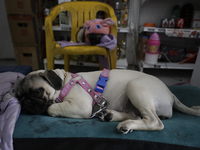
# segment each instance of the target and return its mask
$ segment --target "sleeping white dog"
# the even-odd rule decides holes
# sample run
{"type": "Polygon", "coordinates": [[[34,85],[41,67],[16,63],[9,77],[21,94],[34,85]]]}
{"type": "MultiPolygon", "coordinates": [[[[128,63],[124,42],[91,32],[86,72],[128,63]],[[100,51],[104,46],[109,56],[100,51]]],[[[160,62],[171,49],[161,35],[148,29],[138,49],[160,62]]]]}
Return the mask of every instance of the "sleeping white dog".
{"type": "Polygon", "coordinates": [[[20,100],[23,112],[37,114],[47,111],[50,116],[59,117],[59,116],[73,118],[90,118],[92,114],[97,116],[104,121],[122,121],[117,125],[117,130],[125,134],[134,130],[161,130],[165,127],[160,119],[172,118],[172,109],[173,107],[182,112],[192,115],[200,116],[200,106],[194,106],[190,108],[184,105],[178,100],[176,96],[172,94],[165,84],[155,77],[141,72],[128,70],[111,70],[109,73],[106,85],[102,94],[90,96],[96,86],[97,82],[102,71],[86,72],[79,73],[75,76],[72,74],[59,69],[54,70],[41,70],[29,73],[21,82],[17,94],[18,99],[20,100]],[[70,85],[70,89],[67,94],[63,96],[62,102],[58,103],[55,102],[63,91],[67,86],[68,90],[70,85]],[[95,103],[94,99],[100,97],[103,99],[99,104],[95,103]],[[84,89],[83,85],[86,85],[87,82],[90,88],[84,89]],[[96,112],[92,112],[95,106],[99,106],[96,112]]]}

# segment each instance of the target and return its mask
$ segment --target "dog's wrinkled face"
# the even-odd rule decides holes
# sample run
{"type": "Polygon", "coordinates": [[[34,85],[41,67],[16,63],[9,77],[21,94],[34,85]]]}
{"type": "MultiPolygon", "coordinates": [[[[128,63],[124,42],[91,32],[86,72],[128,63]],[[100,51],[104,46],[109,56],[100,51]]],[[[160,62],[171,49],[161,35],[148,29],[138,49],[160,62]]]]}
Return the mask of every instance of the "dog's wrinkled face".
{"type": "Polygon", "coordinates": [[[101,40],[101,38],[105,35],[103,34],[91,33],[87,35],[87,37],[89,40],[91,45],[94,46],[98,44],[100,44],[101,40]]]}
{"type": "Polygon", "coordinates": [[[60,90],[62,86],[62,80],[55,72],[51,70],[46,70],[48,71],[41,71],[33,72],[27,75],[20,83],[16,96],[20,102],[22,108],[22,112],[24,113],[33,114],[40,114],[46,111],[49,106],[54,103],[52,97],[52,93],[55,93],[56,90],[60,90]]]}

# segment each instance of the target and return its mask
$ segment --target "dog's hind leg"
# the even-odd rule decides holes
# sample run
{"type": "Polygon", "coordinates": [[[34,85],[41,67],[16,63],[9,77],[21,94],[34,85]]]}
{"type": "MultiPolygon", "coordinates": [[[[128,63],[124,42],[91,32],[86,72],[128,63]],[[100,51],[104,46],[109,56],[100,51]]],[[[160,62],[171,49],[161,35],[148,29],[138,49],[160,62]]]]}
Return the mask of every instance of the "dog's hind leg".
{"type": "Polygon", "coordinates": [[[146,87],[136,83],[135,81],[130,81],[132,82],[129,82],[126,89],[127,95],[129,98],[131,102],[140,112],[142,116],[143,116],[141,120],[132,120],[130,119],[119,123],[118,127],[117,125],[117,130],[125,134],[134,130],[162,130],[164,127],[163,123],[161,121],[157,115],[153,103],[153,97],[151,91],[149,91],[146,87]]]}
{"type": "Polygon", "coordinates": [[[141,119],[140,117],[136,115],[132,112],[126,112],[128,113],[123,112],[119,112],[114,110],[105,109],[107,110],[103,110],[102,112],[98,113],[98,117],[103,121],[123,121],[129,119],[136,120],[141,119]]]}
{"type": "Polygon", "coordinates": [[[152,112],[145,111],[147,112],[145,113],[153,113],[153,116],[149,115],[149,114],[147,115],[145,116],[143,112],[143,118],[140,120],[130,120],[132,119],[126,120],[124,121],[119,123],[117,127],[117,130],[122,133],[125,134],[126,134],[133,131],[134,130],[161,130],[165,127],[164,126],[163,124],[158,117],[157,118],[154,110],[154,113],[152,109],[152,112]]]}

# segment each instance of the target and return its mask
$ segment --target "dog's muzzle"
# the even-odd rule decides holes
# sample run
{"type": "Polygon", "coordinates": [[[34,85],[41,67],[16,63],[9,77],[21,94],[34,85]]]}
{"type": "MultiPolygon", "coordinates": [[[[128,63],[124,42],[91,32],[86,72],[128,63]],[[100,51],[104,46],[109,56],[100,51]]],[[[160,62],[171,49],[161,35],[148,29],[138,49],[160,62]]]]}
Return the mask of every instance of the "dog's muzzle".
{"type": "Polygon", "coordinates": [[[22,110],[23,113],[30,114],[41,114],[47,111],[48,107],[53,104],[53,101],[51,100],[46,100],[33,97],[26,97],[21,100],[20,101],[21,106],[22,110]]]}
{"type": "Polygon", "coordinates": [[[104,34],[90,33],[91,34],[87,34],[87,38],[89,39],[90,43],[90,45],[94,46],[98,44],[100,44],[101,40],[101,39],[104,35],[104,34]]]}

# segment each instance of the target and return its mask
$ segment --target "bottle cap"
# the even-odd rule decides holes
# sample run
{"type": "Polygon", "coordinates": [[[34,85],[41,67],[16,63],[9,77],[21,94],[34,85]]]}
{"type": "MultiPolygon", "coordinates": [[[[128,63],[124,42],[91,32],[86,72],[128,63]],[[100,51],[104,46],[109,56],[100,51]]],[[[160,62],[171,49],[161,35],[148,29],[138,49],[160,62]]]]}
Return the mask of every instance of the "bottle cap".
{"type": "Polygon", "coordinates": [[[150,40],[160,40],[159,37],[160,36],[156,33],[154,33],[150,36],[150,40]]]}

